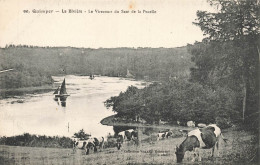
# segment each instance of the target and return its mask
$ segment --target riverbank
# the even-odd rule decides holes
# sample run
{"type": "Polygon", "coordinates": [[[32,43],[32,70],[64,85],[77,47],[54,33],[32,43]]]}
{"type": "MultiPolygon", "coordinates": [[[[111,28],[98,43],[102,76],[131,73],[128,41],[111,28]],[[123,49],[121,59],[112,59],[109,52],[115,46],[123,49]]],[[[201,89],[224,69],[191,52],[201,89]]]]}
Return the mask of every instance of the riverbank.
{"type": "Polygon", "coordinates": [[[176,125],[164,124],[149,124],[131,121],[128,121],[114,117],[117,115],[111,115],[101,120],[100,122],[102,125],[113,126],[130,127],[150,128],[162,129],[179,130],[185,130],[189,131],[195,128],[190,127],[176,125]]]}
{"type": "Polygon", "coordinates": [[[0,99],[8,98],[16,96],[21,96],[25,94],[43,93],[53,91],[56,89],[51,85],[43,85],[45,86],[29,87],[18,88],[8,89],[0,89],[0,99]]]}
{"type": "MultiPolygon", "coordinates": [[[[180,144],[186,137],[180,137],[178,138],[172,138],[152,143],[143,143],[139,146],[135,146],[130,144],[123,144],[122,149],[118,150],[115,148],[105,148],[102,152],[94,153],[91,150],[90,155],[85,155],[84,150],[78,150],[74,153],[71,149],[43,148],[27,147],[0,146],[0,163],[5,165],[12,164],[176,164],[175,146],[180,144]]],[[[225,144],[223,140],[220,141],[219,154],[218,158],[216,153],[214,158],[211,158],[211,150],[200,150],[200,154],[202,157],[202,161],[196,164],[258,164],[255,159],[259,156],[255,154],[258,146],[256,144],[257,138],[254,134],[240,130],[228,129],[223,131],[224,136],[229,140],[225,144]]],[[[186,152],[183,163],[186,164],[190,163],[193,156],[191,152],[186,152]]]]}

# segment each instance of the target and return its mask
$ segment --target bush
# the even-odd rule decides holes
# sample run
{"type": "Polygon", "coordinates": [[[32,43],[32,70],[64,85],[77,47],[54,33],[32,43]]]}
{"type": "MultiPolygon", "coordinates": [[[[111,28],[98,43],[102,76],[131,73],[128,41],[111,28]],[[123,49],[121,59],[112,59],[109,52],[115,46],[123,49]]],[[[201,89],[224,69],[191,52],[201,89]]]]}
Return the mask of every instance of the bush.
{"type": "Polygon", "coordinates": [[[90,139],[88,138],[92,135],[85,133],[84,129],[82,129],[79,131],[80,132],[74,133],[74,137],[79,138],[83,140],[85,140],[90,139]]]}
{"type": "Polygon", "coordinates": [[[232,126],[230,119],[218,117],[217,116],[216,121],[215,123],[222,129],[228,128],[232,126]]]}
{"type": "Polygon", "coordinates": [[[28,133],[24,133],[26,134],[9,137],[1,137],[0,140],[0,144],[4,145],[19,146],[38,147],[42,147],[59,148],[72,148],[73,144],[72,140],[71,139],[67,137],[63,137],[53,136],[54,137],[48,136],[41,136],[31,135],[28,133]]]}

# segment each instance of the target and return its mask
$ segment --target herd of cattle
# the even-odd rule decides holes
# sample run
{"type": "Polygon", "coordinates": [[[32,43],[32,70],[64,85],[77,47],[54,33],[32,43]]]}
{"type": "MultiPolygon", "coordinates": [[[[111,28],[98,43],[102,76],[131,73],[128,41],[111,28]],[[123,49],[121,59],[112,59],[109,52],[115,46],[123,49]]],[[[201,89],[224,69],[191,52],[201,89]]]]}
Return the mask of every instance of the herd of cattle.
{"type": "MultiPolygon", "coordinates": [[[[178,146],[176,146],[176,151],[175,153],[177,158],[177,162],[181,162],[182,161],[186,151],[192,151],[194,152],[194,158],[199,157],[198,159],[201,160],[198,153],[195,153],[196,152],[198,148],[204,149],[208,149],[212,148],[212,156],[214,156],[214,154],[215,146],[218,150],[218,145],[220,137],[226,142],[228,140],[223,137],[223,136],[219,127],[215,124],[206,125],[204,124],[198,124],[196,128],[189,132],[187,130],[186,139],[178,146]]],[[[99,138],[91,138],[87,140],[81,140],[78,138],[73,138],[73,151],[77,150],[76,149],[76,148],[85,149],[87,155],[88,155],[90,150],[94,150],[94,152],[97,152],[99,148],[100,152],[104,147],[104,144],[107,139],[103,137],[99,138]]],[[[122,143],[126,142],[133,141],[136,143],[138,139],[138,134],[137,130],[131,129],[127,129],[129,130],[122,131],[116,134],[117,139],[116,142],[116,146],[119,151],[122,146],[122,143]]],[[[173,131],[169,130],[168,131],[160,132],[157,135],[157,141],[171,137],[173,135],[173,131]]],[[[191,121],[187,122],[187,126],[191,127],[195,127],[195,123],[191,121]]],[[[181,132],[185,132],[185,130],[180,130],[181,132]]]]}
{"type": "MultiPolygon", "coordinates": [[[[90,150],[94,150],[94,152],[97,152],[99,148],[100,152],[103,148],[104,150],[104,145],[107,139],[103,138],[105,137],[98,138],[94,137],[95,138],[90,138],[86,140],[82,140],[79,138],[72,137],[73,143],[73,150],[74,152],[77,148],[79,149],[83,149],[85,150],[87,155],[88,155],[90,150]]],[[[133,141],[135,145],[136,144],[138,139],[138,134],[137,130],[131,129],[130,129],[123,131],[119,132],[116,136],[117,137],[116,144],[117,149],[120,150],[121,147],[124,142],[128,142],[133,141]]],[[[159,132],[157,135],[157,141],[167,138],[171,137],[173,135],[173,131],[168,130],[170,131],[159,132]]]]}

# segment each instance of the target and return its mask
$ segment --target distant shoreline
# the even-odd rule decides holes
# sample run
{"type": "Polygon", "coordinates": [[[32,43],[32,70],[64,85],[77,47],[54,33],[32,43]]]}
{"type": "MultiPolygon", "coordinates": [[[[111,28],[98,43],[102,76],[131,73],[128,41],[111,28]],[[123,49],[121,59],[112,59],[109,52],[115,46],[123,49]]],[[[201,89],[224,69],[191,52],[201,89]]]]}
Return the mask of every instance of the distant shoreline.
{"type": "Polygon", "coordinates": [[[34,93],[38,93],[47,92],[55,90],[55,87],[52,85],[42,85],[44,86],[30,87],[15,88],[5,89],[0,89],[0,99],[2,99],[18,95],[30,94],[34,93]]]}

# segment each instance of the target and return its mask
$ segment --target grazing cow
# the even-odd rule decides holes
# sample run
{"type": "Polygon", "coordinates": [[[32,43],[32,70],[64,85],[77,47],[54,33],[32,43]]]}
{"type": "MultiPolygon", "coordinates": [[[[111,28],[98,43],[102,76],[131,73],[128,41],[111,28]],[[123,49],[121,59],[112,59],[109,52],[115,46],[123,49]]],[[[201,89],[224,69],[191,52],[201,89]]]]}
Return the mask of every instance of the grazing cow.
{"type": "Polygon", "coordinates": [[[173,135],[173,132],[172,131],[169,131],[165,132],[161,132],[160,134],[160,131],[157,135],[157,141],[161,140],[162,139],[168,138],[173,135]]]}
{"type": "Polygon", "coordinates": [[[135,130],[132,129],[128,129],[130,130],[126,130],[125,133],[125,139],[129,141],[132,140],[132,132],[135,130]]]}
{"type": "Polygon", "coordinates": [[[126,140],[130,140],[128,141],[132,140],[133,131],[134,132],[136,130],[130,129],[128,130],[122,131],[118,133],[118,137],[123,139],[123,141],[126,140]]]}
{"type": "Polygon", "coordinates": [[[76,148],[82,149],[86,150],[86,154],[89,154],[89,150],[93,148],[94,148],[94,152],[97,152],[97,148],[101,149],[99,150],[101,151],[104,147],[104,137],[100,137],[102,138],[91,138],[87,140],[80,140],[79,138],[75,138],[71,139],[73,140],[73,150],[75,153],[76,148]]]}
{"type": "Polygon", "coordinates": [[[86,146],[86,155],[90,154],[89,153],[89,150],[92,148],[94,148],[94,152],[97,152],[97,148],[99,148],[101,152],[101,148],[102,150],[104,146],[104,137],[100,137],[102,138],[92,138],[88,139],[88,142],[86,146]]]}
{"type": "Polygon", "coordinates": [[[99,148],[101,152],[104,148],[104,144],[106,140],[105,141],[104,137],[100,137],[102,138],[93,138],[95,139],[100,143],[97,145],[99,148]]]}
{"type": "Polygon", "coordinates": [[[193,121],[188,121],[187,124],[188,127],[195,127],[195,122],[193,121]]]}
{"type": "Polygon", "coordinates": [[[185,138],[185,136],[187,136],[189,131],[187,130],[179,130],[185,138]]]}
{"type": "Polygon", "coordinates": [[[138,135],[137,131],[133,129],[129,129],[129,130],[122,131],[118,133],[117,143],[116,146],[118,149],[118,150],[122,147],[122,143],[126,140],[130,141],[133,140],[136,142],[135,140],[136,140],[138,136],[136,135],[138,135]]]}
{"type": "Polygon", "coordinates": [[[85,148],[86,154],[87,156],[89,154],[89,150],[94,148],[94,152],[97,152],[97,148],[95,144],[96,143],[94,138],[90,138],[89,140],[88,138],[88,142],[85,148]]]}
{"type": "Polygon", "coordinates": [[[131,140],[135,143],[133,144],[138,144],[138,131],[137,130],[133,130],[131,133],[131,140]]]}
{"type": "Polygon", "coordinates": [[[138,132],[139,131],[135,130],[131,132],[132,139],[137,139],[138,137],[138,132]]]}
{"type": "Polygon", "coordinates": [[[199,128],[202,128],[206,127],[206,124],[200,123],[198,125],[199,128]]]}
{"type": "MultiPolygon", "coordinates": [[[[211,124],[201,129],[196,129],[189,132],[187,138],[181,143],[179,147],[177,145],[176,148],[176,152],[177,162],[181,162],[183,159],[186,151],[195,151],[195,148],[208,149],[212,148],[212,158],[214,155],[214,151],[216,146],[218,150],[218,145],[220,136],[222,137],[225,142],[226,142],[226,140],[221,133],[221,131],[219,127],[215,124],[211,124]]],[[[198,156],[200,162],[201,160],[201,158],[200,158],[198,153],[193,155],[195,156],[193,159],[194,162],[196,156],[198,156]]]]}
{"type": "Polygon", "coordinates": [[[72,138],[73,142],[73,151],[77,150],[75,149],[77,148],[81,149],[85,149],[87,144],[88,144],[88,140],[80,140],[80,138],[72,138]]]}
{"type": "Polygon", "coordinates": [[[117,141],[116,146],[119,151],[122,146],[122,142],[121,139],[118,138],[117,141]]]}
{"type": "Polygon", "coordinates": [[[122,131],[118,133],[118,138],[122,140],[122,142],[124,138],[125,140],[125,133],[126,132],[122,131]]]}
{"type": "Polygon", "coordinates": [[[166,137],[166,133],[164,132],[160,133],[160,131],[157,135],[157,141],[164,139],[166,137]]]}
{"type": "Polygon", "coordinates": [[[173,132],[171,131],[167,131],[166,134],[166,138],[168,138],[172,136],[173,134],[173,132]]]}

